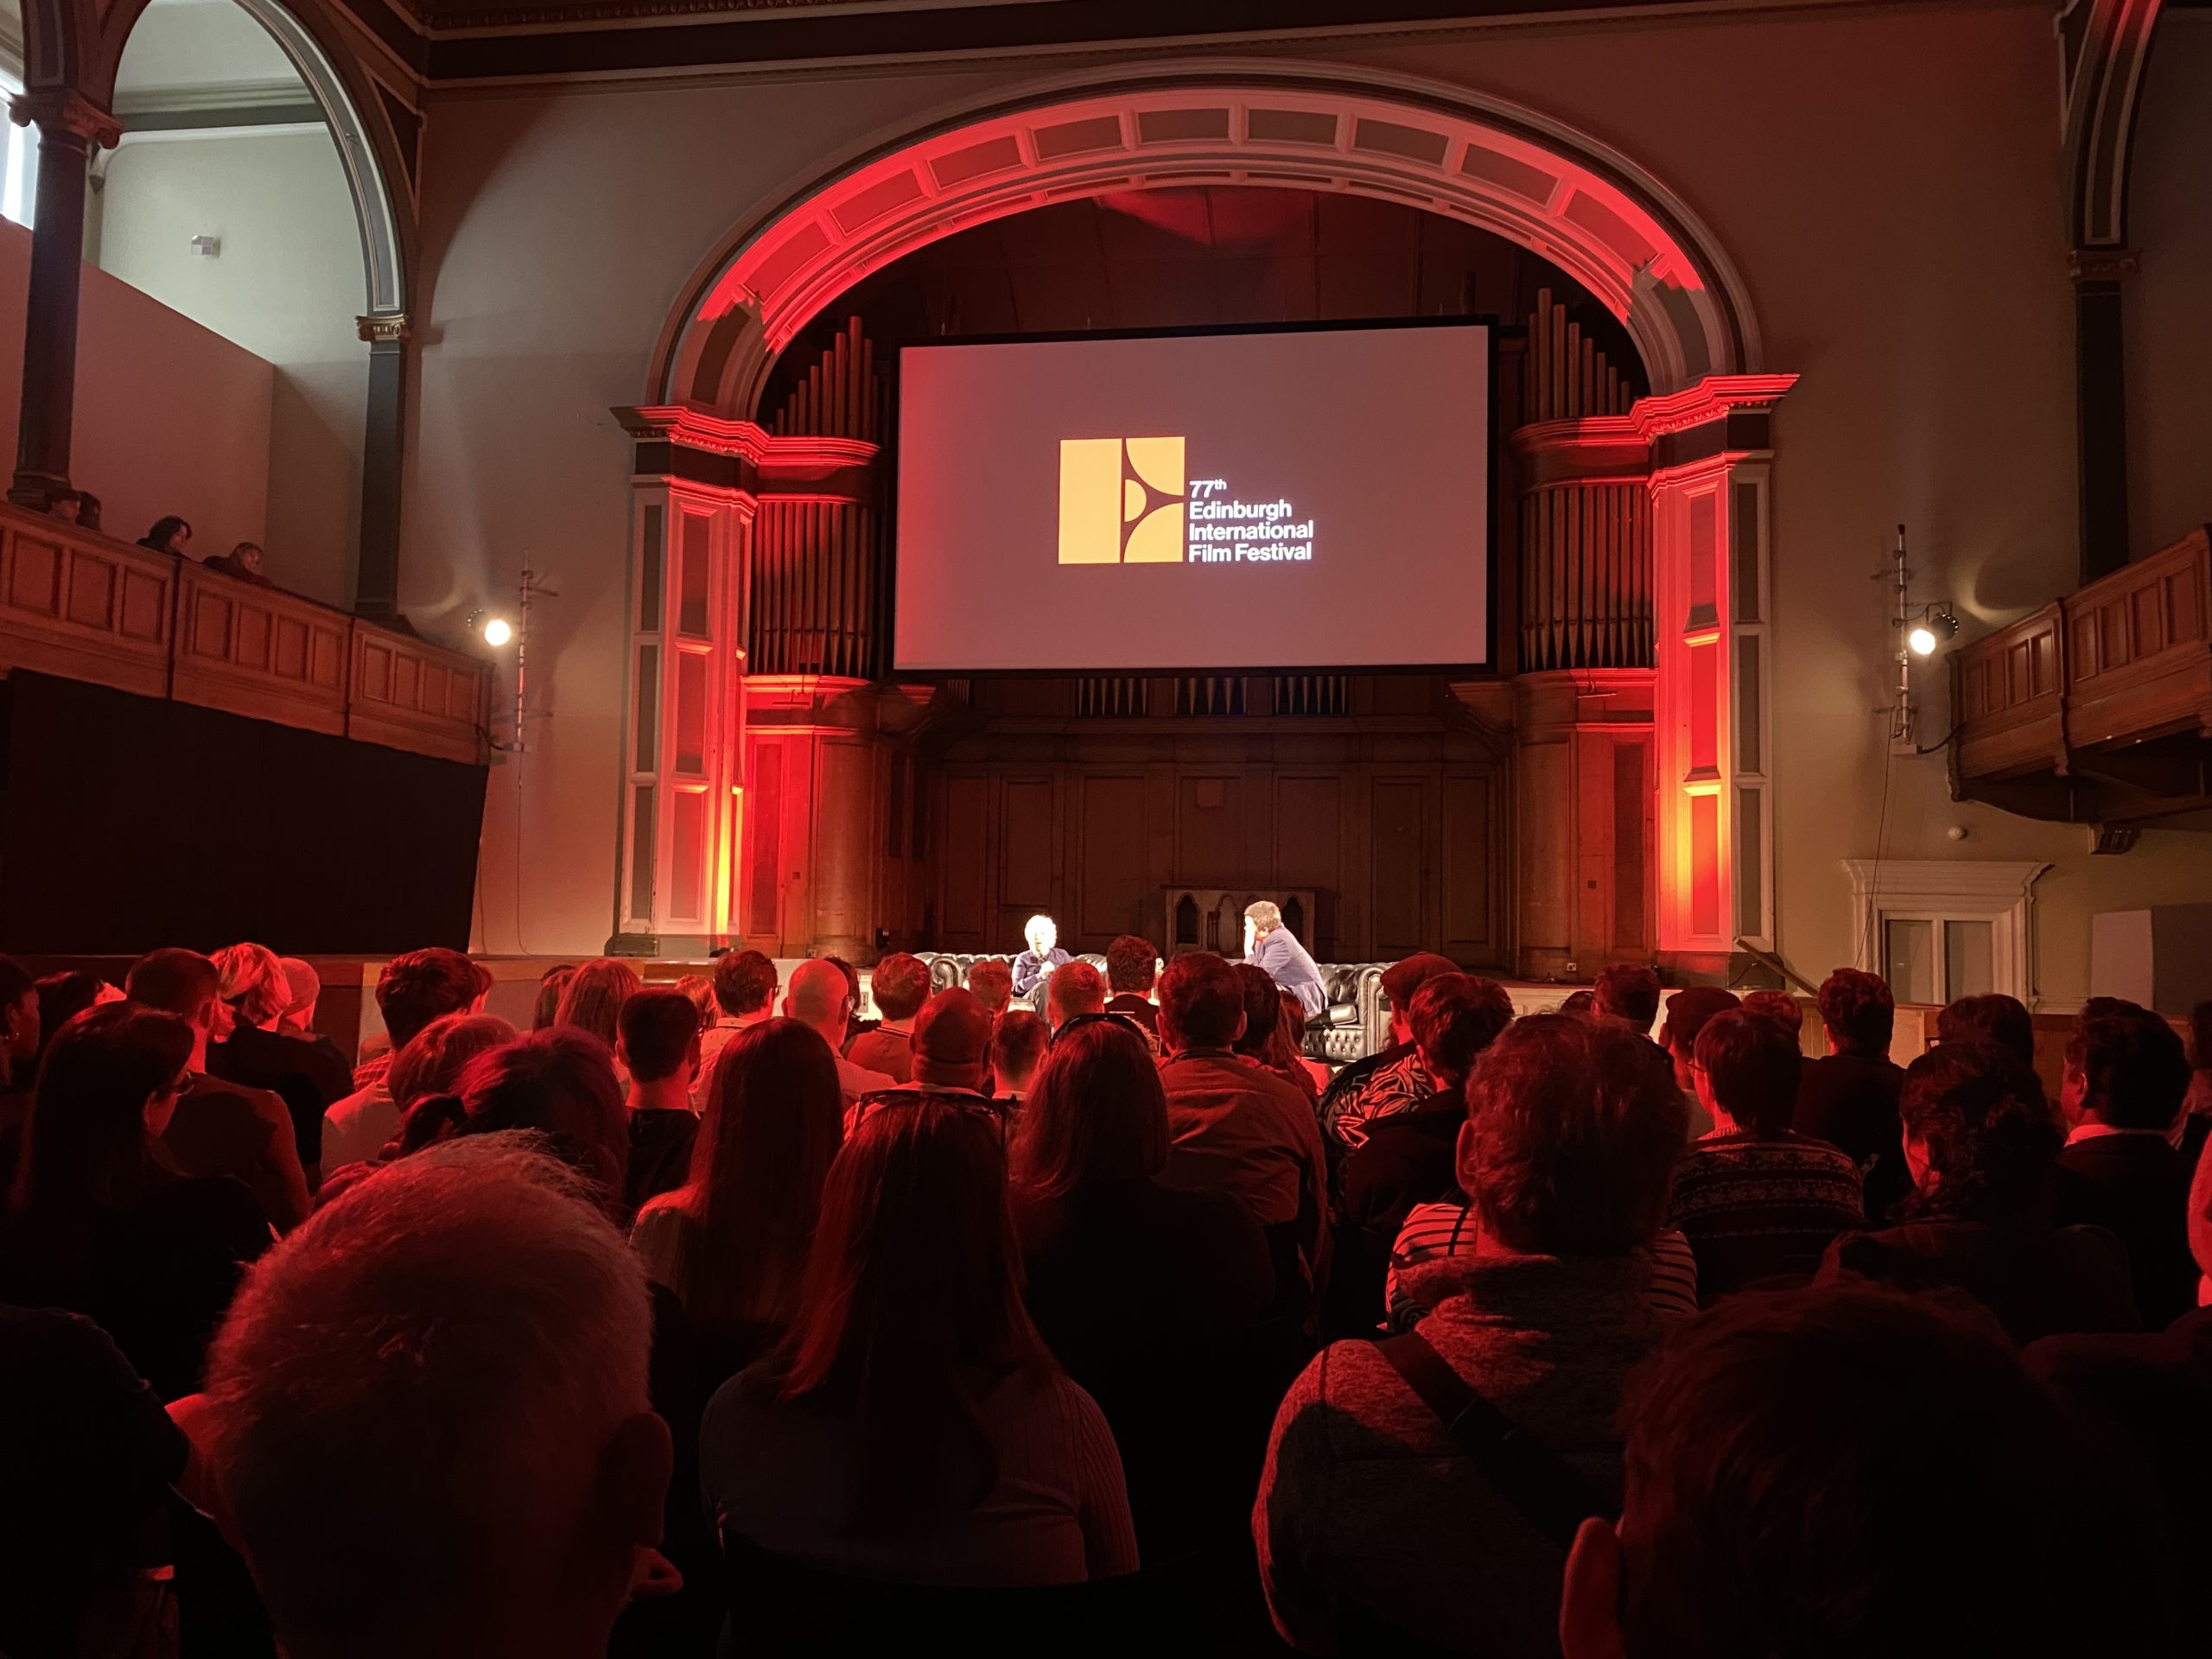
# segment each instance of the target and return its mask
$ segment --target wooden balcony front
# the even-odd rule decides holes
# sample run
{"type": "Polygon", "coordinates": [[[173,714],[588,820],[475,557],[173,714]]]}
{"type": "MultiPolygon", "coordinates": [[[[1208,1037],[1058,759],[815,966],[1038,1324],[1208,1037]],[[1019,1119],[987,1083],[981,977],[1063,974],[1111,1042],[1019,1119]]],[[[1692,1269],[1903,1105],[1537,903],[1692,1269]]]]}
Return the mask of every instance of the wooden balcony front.
{"type": "Polygon", "coordinates": [[[0,504],[0,676],[22,669],[473,765],[488,760],[491,664],[273,588],[238,580],[201,565],[0,504]]]}
{"type": "Polygon", "coordinates": [[[2038,818],[2125,826],[2212,808],[2212,527],[2201,527],[2172,546],[2104,577],[1952,653],[1953,693],[1959,729],[1951,751],[1954,794],[2038,818]]]}

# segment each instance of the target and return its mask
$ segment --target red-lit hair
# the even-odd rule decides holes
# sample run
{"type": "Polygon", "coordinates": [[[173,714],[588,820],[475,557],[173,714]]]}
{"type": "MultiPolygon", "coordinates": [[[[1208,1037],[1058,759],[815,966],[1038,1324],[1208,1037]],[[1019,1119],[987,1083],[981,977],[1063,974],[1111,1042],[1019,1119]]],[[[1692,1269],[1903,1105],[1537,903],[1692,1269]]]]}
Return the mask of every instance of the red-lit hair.
{"type": "Polygon", "coordinates": [[[1025,1192],[1041,1199],[1065,1197],[1088,1185],[1154,1178],[1166,1168],[1170,1141],[1165,1091],[1149,1050],[1134,1024],[1110,1018],[1069,1027],[1054,1040],[1033,1080],[1014,1154],[1016,1180],[1025,1192]]]}

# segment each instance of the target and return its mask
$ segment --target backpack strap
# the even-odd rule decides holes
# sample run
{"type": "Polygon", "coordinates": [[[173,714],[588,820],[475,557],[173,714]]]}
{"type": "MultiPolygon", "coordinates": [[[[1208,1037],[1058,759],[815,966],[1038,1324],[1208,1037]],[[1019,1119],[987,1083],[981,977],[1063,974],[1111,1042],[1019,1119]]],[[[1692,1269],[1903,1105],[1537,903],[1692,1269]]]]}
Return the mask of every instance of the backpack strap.
{"type": "Polygon", "coordinates": [[[1376,1349],[1479,1466],[1493,1490],[1563,1553],[1570,1547],[1583,1521],[1611,1512],[1579,1472],[1471,1387],[1418,1331],[1375,1343],[1376,1349]]]}

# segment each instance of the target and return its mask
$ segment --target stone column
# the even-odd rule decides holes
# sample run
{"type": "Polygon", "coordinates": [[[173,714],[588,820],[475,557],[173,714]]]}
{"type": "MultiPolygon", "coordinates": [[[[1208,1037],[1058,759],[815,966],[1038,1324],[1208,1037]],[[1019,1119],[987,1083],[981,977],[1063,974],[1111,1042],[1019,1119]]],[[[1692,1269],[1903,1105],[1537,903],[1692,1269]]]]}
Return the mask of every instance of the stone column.
{"type": "Polygon", "coordinates": [[[398,615],[398,558],[404,448],[406,351],[410,323],[404,313],[381,313],[357,319],[359,339],[370,346],[370,368],[363,454],[358,573],[354,608],[359,615],[388,621],[398,615]]]}
{"type": "Polygon", "coordinates": [[[69,480],[79,296],[89,162],[93,146],[113,146],[120,130],[110,113],[72,90],[32,92],[13,100],[10,115],[18,124],[36,124],[40,141],[21,395],[17,467],[9,495],[11,501],[42,512],[54,496],[71,488],[69,480]]]}

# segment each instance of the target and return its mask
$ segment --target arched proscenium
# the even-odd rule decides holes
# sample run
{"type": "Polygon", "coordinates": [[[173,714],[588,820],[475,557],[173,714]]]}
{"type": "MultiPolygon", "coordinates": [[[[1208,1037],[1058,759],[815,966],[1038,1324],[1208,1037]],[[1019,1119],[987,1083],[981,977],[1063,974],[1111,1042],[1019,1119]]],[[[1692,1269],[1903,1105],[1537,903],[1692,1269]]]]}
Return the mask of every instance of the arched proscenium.
{"type": "Polygon", "coordinates": [[[1624,322],[1659,393],[1758,367],[1759,346],[1750,308],[1732,268],[1689,209],[1624,157],[1538,113],[1440,83],[1318,66],[1215,62],[1135,72],[1107,86],[1052,86],[948,116],[810,181],[747,222],[702,266],[656,353],[652,400],[751,416],[771,364],[798,332],[861,277],[926,244],[978,224],[1065,199],[1147,188],[1229,184],[1341,192],[1402,202],[1475,224],[1528,248],[1573,276],[1624,322]]]}

